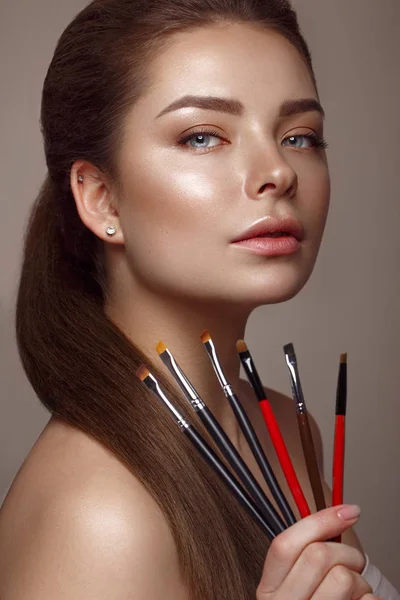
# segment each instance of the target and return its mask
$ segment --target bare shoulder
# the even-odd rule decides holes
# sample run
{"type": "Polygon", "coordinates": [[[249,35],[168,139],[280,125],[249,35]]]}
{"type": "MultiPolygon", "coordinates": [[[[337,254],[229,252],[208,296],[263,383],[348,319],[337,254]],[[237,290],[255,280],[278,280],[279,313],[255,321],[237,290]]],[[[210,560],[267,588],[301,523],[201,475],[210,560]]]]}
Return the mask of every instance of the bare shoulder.
{"type": "Polygon", "coordinates": [[[82,432],[65,424],[53,422],[42,434],[17,476],[0,512],[0,597],[4,600],[43,600],[61,598],[68,600],[82,597],[99,600],[112,598],[116,600],[169,598],[187,600],[188,596],[181,579],[175,543],[166,521],[159,507],[143,486],[122,463],[100,444],[82,432]]]}

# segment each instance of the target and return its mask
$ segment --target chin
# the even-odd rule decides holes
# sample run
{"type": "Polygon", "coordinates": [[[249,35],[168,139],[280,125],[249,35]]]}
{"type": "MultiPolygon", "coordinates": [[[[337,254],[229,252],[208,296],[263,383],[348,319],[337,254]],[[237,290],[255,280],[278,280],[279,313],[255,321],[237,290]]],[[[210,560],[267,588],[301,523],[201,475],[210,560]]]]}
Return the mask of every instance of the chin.
{"type": "Polygon", "coordinates": [[[296,296],[303,288],[311,275],[312,269],[309,272],[300,274],[291,272],[291,273],[277,271],[273,276],[264,277],[262,281],[255,281],[249,282],[248,286],[243,286],[240,294],[233,293],[231,297],[231,302],[236,300],[239,304],[246,305],[252,310],[260,306],[271,304],[278,304],[289,300],[296,296]]]}
{"type": "Polygon", "coordinates": [[[294,289],[286,290],[287,289],[276,290],[275,292],[271,291],[267,294],[260,295],[260,297],[255,300],[253,304],[253,308],[271,304],[277,304],[285,302],[291,299],[297,295],[301,290],[304,286],[299,286],[294,289]]]}
{"type": "Polygon", "coordinates": [[[272,293],[268,294],[268,296],[261,300],[259,306],[264,305],[281,303],[289,300],[296,296],[301,290],[305,286],[303,285],[293,288],[286,290],[285,289],[279,290],[274,294],[272,293]]]}

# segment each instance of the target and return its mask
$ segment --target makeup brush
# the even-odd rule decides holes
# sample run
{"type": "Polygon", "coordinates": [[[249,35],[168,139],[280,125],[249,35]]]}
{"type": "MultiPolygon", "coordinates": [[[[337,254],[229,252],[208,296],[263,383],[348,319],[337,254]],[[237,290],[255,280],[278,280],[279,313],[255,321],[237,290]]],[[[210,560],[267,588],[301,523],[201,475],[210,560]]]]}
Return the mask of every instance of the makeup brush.
{"type": "MultiPolygon", "coordinates": [[[[332,478],[332,506],[337,506],[343,504],[344,465],[345,453],[345,425],[347,398],[347,353],[340,354],[340,361],[338,379],[337,385],[335,429],[334,448],[332,478]]],[[[335,541],[341,542],[341,536],[338,536],[335,541]]]]}
{"type": "MultiPolygon", "coordinates": [[[[201,337],[202,342],[206,350],[223,391],[231,406],[240,427],[244,435],[275,500],[283,515],[287,523],[291,523],[294,516],[277,480],[250,421],[244,409],[232,387],[228,382],[219,361],[217,353],[208,331],[204,331],[201,337]]],[[[286,528],[277,512],[276,513],[277,522],[281,524],[281,528],[286,528]]]]}
{"type": "Polygon", "coordinates": [[[136,374],[142,382],[152,393],[168,410],[177,425],[180,429],[188,438],[203,458],[214,470],[225,484],[245,508],[258,525],[266,535],[271,542],[277,536],[253,500],[236,480],[214,452],[193,426],[187,422],[181,414],[165,395],[160,386],[157,380],[150,372],[145,365],[141,365],[136,374]]]}
{"type": "Polygon", "coordinates": [[[182,370],[179,366],[172,354],[161,341],[156,348],[161,359],[171,373],[183,392],[186,398],[201,420],[214,440],[228,462],[234,470],[250,494],[257,503],[260,509],[277,535],[280,531],[275,521],[275,510],[249,469],[217,420],[201,398],[182,370]]]}
{"type": "Polygon", "coordinates": [[[237,345],[237,349],[243,368],[259,402],[259,405],[272,442],[279,461],[292,495],[301,516],[303,518],[311,514],[309,507],[301,487],[295,471],[288,451],[270,403],[266,396],[265,391],[250,352],[244,340],[238,340],[237,345]]]}
{"type": "Polygon", "coordinates": [[[287,365],[290,373],[293,397],[296,403],[297,418],[300,436],[305,460],[315,502],[318,511],[326,508],[326,504],[313,440],[308,417],[308,412],[305,403],[299,375],[297,362],[293,344],[291,343],[284,346],[284,351],[287,365]]]}

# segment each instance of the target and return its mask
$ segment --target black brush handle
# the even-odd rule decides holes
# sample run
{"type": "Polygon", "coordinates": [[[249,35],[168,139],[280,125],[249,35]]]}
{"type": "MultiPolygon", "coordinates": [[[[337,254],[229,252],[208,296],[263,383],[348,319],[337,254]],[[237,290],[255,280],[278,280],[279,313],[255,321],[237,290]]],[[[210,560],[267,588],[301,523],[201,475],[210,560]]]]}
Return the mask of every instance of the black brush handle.
{"type": "Polygon", "coordinates": [[[220,460],[214,452],[193,426],[190,425],[182,430],[203,457],[213,468],[228,488],[232,491],[235,496],[244,507],[267,536],[271,542],[276,536],[274,531],[250,496],[246,492],[220,460]]]}
{"type": "Polygon", "coordinates": [[[347,391],[347,363],[340,363],[339,370],[337,387],[336,404],[336,415],[346,415],[347,391]]]}
{"type": "Polygon", "coordinates": [[[202,421],[229,463],[235,471],[249,492],[257,503],[260,509],[268,520],[277,535],[282,531],[279,525],[276,521],[276,511],[255,478],[221,426],[210,410],[206,407],[197,412],[202,421]]]}
{"type": "MultiPolygon", "coordinates": [[[[295,517],[281,489],[274,473],[257,437],[256,433],[245,411],[236,394],[232,393],[226,396],[229,401],[240,426],[254,456],[275,500],[281,511],[286,521],[289,525],[293,525],[296,521],[295,517]]],[[[277,512],[273,509],[275,514],[274,523],[282,531],[287,528],[277,512]]]]}
{"type": "Polygon", "coordinates": [[[252,359],[249,351],[239,353],[240,360],[243,367],[248,380],[252,386],[259,402],[266,399],[266,394],[259,375],[252,359]]]}

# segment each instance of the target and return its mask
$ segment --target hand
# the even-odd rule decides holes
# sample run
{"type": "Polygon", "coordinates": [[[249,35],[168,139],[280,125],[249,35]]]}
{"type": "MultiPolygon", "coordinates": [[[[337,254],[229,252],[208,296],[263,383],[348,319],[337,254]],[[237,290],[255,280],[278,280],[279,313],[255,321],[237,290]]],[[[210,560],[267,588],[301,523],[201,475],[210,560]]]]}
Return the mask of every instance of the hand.
{"type": "Polygon", "coordinates": [[[359,517],[359,507],[344,505],[326,509],[305,518],[289,528],[274,539],[268,552],[256,596],[257,600],[376,600],[369,585],[360,575],[365,565],[365,557],[360,551],[347,545],[326,541],[342,533],[356,523],[359,517]]]}

